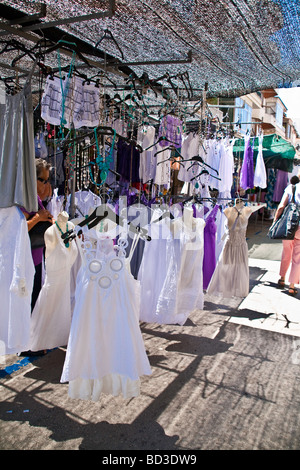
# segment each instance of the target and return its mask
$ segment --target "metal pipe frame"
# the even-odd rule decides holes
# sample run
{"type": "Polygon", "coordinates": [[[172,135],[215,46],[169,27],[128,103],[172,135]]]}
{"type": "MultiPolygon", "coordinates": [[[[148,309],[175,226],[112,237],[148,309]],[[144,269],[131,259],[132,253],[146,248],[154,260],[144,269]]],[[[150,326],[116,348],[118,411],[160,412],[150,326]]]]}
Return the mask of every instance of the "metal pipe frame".
{"type": "Polygon", "coordinates": [[[40,23],[29,26],[26,26],[22,28],[25,31],[31,31],[45,29],[62,25],[91,20],[100,18],[111,17],[115,14],[116,5],[115,4],[115,0],[109,0],[109,6],[107,11],[74,17],[64,18],[57,20],[45,23],[40,23]]]}

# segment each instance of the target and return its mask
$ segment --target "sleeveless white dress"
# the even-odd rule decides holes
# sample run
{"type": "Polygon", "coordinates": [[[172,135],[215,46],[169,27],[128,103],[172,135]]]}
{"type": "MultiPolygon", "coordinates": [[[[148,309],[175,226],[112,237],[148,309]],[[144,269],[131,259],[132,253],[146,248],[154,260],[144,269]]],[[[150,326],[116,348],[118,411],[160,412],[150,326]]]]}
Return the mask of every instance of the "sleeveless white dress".
{"type": "MultiPolygon", "coordinates": [[[[246,240],[246,232],[250,213],[245,207],[238,211],[236,209],[237,218],[232,227],[228,231],[228,236],[225,242],[207,290],[207,294],[217,296],[221,296],[225,298],[238,297],[246,297],[249,292],[249,276],[248,253],[248,246],[246,240]]],[[[235,207],[229,209],[235,211],[235,207]]]]}
{"type": "Polygon", "coordinates": [[[140,393],[140,376],[152,374],[148,358],[146,354],[138,317],[140,296],[139,283],[133,277],[129,270],[130,259],[125,258],[126,239],[120,238],[117,246],[114,246],[111,233],[101,232],[91,229],[83,242],[79,242],[82,259],[82,264],[77,276],[77,282],[75,296],[75,304],[70,334],[65,361],[61,378],[61,382],[69,382],[69,397],[95,401],[101,399],[101,393],[116,396],[120,395],[126,398],[137,397],[140,393]]]}
{"type": "Polygon", "coordinates": [[[45,280],[32,313],[31,320],[31,332],[30,349],[34,351],[53,348],[67,345],[70,330],[72,313],[71,312],[71,270],[76,260],[78,253],[78,249],[75,241],[71,241],[68,248],[65,244],[58,229],[55,225],[49,228],[54,231],[57,244],[51,253],[47,257],[47,244],[46,247],[45,272],[45,280]]]}

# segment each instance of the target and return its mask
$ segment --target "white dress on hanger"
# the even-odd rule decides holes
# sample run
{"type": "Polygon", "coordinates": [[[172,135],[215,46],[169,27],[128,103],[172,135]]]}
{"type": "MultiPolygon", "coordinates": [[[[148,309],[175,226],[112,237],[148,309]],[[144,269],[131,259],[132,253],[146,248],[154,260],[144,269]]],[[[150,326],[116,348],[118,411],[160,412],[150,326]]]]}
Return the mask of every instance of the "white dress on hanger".
{"type": "Polygon", "coordinates": [[[85,216],[89,214],[91,210],[93,210],[102,203],[101,198],[90,190],[80,190],[75,192],[75,204],[82,215],[85,216]]]}
{"type": "Polygon", "coordinates": [[[59,213],[63,211],[64,196],[62,195],[58,195],[58,188],[54,188],[53,194],[50,200],[47,205],[47,209],[52,215],[54,219],[56,219],[59,213]]]}
{"type": "Polygon", "coordinates": [[[159,144],[155,145],[154,158],[156,161],[156,171],[154,181],[155,184],[162,185],[169,185],[171,176],[171,163],[169,159],[171,155],[171,150],[163,147],[159,144]],[[156,155],[155,154],[157,152],[161,152],[156,155]]]}
{"type": "MultiPolygon", "coordinates": [[[[197,134],[191,132],[183,134],[182,142],[182,146],[180,152],[184,160],[187,160],[192,158],[199,154],[199,138],[197,134]]],[[[178,178],[180,181],[189,182],[194,176],[200,172],[198,165],[191,166],[193,162],[191,161],[184,161],[180,164],[180,168],[178,174],[178,178]]]]}
{"type": "MultiPolygon", "coordinates": [[[[72,314],[71,303],[71,270],[76,260],[78,253],[78,249],[75,241],[71,241],[68,248],[61,237],[61,233],[55,224],[45,232],[46,253],[45,251],[45,280],[32,313],[31,320],[31,333],[30,350],[35,351],[46,349],[50,349],[67,345],[70,330],[72,314]]],[[[69,230],[75,226],[70,223],[68,223],[69,230]]]]}
{"type": "Polygon", "coordinates": [[[220,198],[224,198],[231,199],[231,190],[233,182],[234,165],[233,148],[234,143],[234,139],[230,142],[225,141],[227,140],[221,142],[220,147],[221,145],[221,156],[219,168],[219,177],[222,180],[218,182],[219,196],[220,198]]]}
{"type": "MultiPolygon", "coordinates": [[[[192,220],[192,225],[184,224],[183,218],[173,219],[165,218],[149,225],[148,230],[152,241],[146,244],[138,278],[141,282],[140,320],[150,323],[165,324],[178,324],[183,325],[193,310],[203,308],[203,275],[202,271],[203,259],[203,232],[205,224],[204,220],[199,218],[192,220]]],[[[161,214],[156,210],[152,218],[152,222],[159,218],[161,214]]]]}
{"type": "Polygon", "coordinates": [[[254,186],[262,188],[266,188],[267,186],[267,176],[265,164],[263,157],[263,135],[259,135],[259,144],[258,153],[256,161],[254,176],[254,186]]]}
{"type": "Polygon", "coordinates": [[[140,392],[140,376],[151,374],[150,364],[146,354],[138,319],[140,295],[138,282],[133,277],[129,270],[130,259],[124,258],[127,239],[119,238],[118,246],[114,247],[112,232],[101,232],[91,229],[85,236],[85,242],[78,242],[82,259],[82,264],[77,276],[77,283],[75,297],[75,304],[69,340],[62,374],[61,382],[69,382],[69,397],[97,401],[104,394],[116,396],[121,395],[125,398],[137,397],[140,392]]]}
{"type": "Polygon", "coordinates": [[[13,205],[12,207],[0,209],[0,294],[1,301],[0,314],[0,355],[11,354],[15,354],[21,351],[29,350],[30,330],[31,304],[31,297],[35,270],[33,262],[26,219],[20,209],[13,205]]]}
{"type": "Polygon", "coordinates": [[[138,128],[137,139],[138,144],[144,149],[146,149],[152,145],[153,147],[140,153],[140,158],[139,175],[142,182],[145,183],[151,179],[154,179],[156,171],[156,158],[153,156],[155,152],[155,146],[153,145],[155,140],[155,127],[153,126],[145,125],[138,128]]]}
{"type": "Polygon", "coordinates": [[[207,290],[207,294],[217,296],[221,296],[225,298],[238,297],[246,297],[249,292],[249,277],[248,254],[248,246],[246,240],[246,232],[248,224],[248,220],[252,212],[251,208],[246,206],[241,208],[236,206],[224,208],[224,213],[228,220],[228,236],[225,242],[207,290]]]}

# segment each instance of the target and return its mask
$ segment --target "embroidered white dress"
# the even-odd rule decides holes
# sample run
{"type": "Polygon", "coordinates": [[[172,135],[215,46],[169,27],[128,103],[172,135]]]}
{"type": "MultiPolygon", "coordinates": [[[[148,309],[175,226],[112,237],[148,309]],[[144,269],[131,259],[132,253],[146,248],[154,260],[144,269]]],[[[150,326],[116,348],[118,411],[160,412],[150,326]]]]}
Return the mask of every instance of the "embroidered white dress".
{"type": "Polygon", "coordinates": [[[70,330],[72,313],[71,304],[71,270],[76,260],[78,253],[78,249],[75,241],[70,242],[67,248],[56,225],[55,224],[45,232],[46,247],[45,272],[45,280],[32,313],[31,320],[31,339],[30,349],[34,351],[53,348],[67,345],[70,330]],[[56,245],[47,256],[47,231],[52,230],[52,236],[55,237],[56,245]]]}
{"type": "Polygon", "coordinates": [[[31,298],[34,275],[35,271],[31,251],[27,223],[25,218],[20,209],[13,205],[12,207],[0,209],[0,294],[1,301],[0,312],[0,355],[13,354],[29,349],[30,332],[31,298]]]}
{"type": "MultiPolygon", "coordinates": [[[[193,310],[203,308],[203,234],[205,223],[203,219],[193,219],[193,225],[192,229],[185,225],[182,218],[172,220],[165,218],[160,221],[153,223],[147,228],[152,241],[146,244],[138,278],[141,282],[140,320],[148,323],[167,324],[178,324],[183,325],[193,310]]],[[[155,211],[152,220],[154,221],[160,216],[159,211],[155,211]]]]}
{"type": "Polygon", "coordinates": [[[139,284],[129,272],[128,259],[124,259],[126,240],[120,241],[118,246],[114,249],[112,235],[89,230],[88,239],[85,234],[85,241],[79,244],[82,258],[82,264],[77,277],[77,283],[75,297],[75,304],[69,340],[62,374],[61,382],[69,382],[69,397],[95,401],[99,400],[102,393],[115,396],[121,395],[125,398],[137,397],[140,393],[140,376],[152,374],[148,358],[146,354],[138,317],[140,296],[139,284]]]}

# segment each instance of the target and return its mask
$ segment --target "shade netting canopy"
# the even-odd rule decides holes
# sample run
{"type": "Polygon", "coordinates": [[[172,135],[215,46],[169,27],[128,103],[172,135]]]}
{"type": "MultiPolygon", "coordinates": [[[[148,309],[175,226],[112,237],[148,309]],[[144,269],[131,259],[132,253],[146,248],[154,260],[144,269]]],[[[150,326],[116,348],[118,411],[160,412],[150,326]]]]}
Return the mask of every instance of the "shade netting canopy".
{"type": "MultiPolygon", "coordinates": [[[[145,72],[154,83],[170,89],[179,84],[192,100],[199,98],[207,83],[207,96],[233,97],[268,88],[290,87],[300,82],[300,0],[102,0],[47,0],[43,2],[20,0],[9,0],[0,3],[1,26],[0,37],[3,46],[6,41],[17,40],[29,48],[42,38],[54,43],[63,38],[76,44],[80,51],[99,65],[127,78],[132,72],[140,78],[145,72]],[[41,14],[41,4],[47,7],[41,14]],[[174,77],[171,85],[169,76],[174,77]],[[185,82],[181,76],[186,73],[185,82]]],[[[0,69],[1,77],[11,74],[10,65],[18,52],[11,50],[0,55],[0,69]]],[[[26,55],[16,64],[23,72],[30,69],[31,59],[26,55]]],[[[45,65],[53,67],[57,65],[55,54],[43,57],[45,65]]],[[[77,55],[78,62],[82,62],[77,55]]]]}

